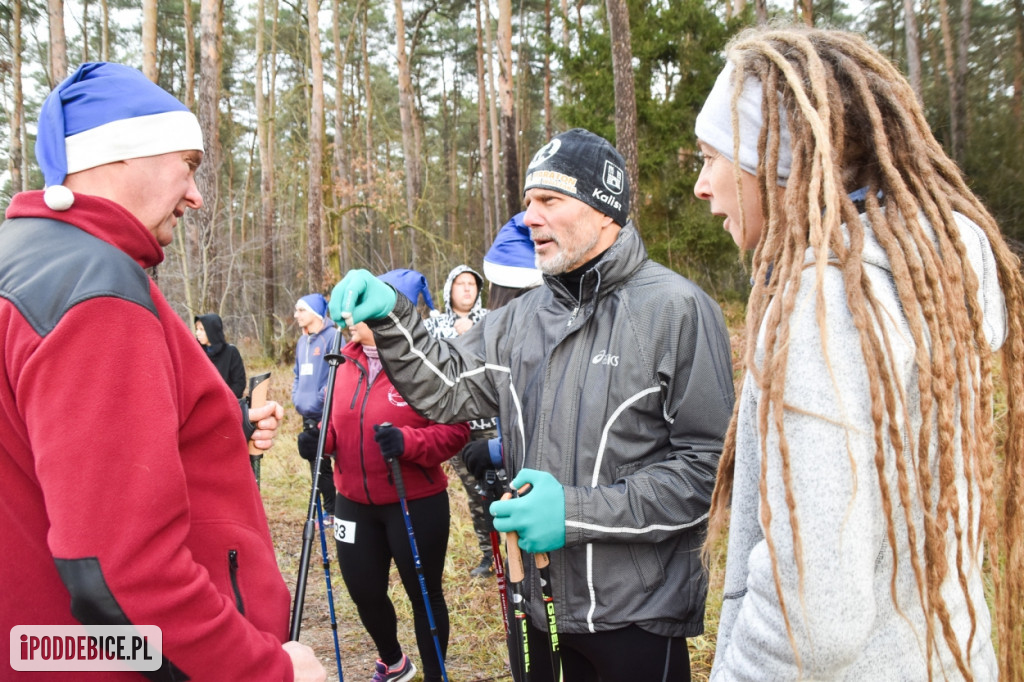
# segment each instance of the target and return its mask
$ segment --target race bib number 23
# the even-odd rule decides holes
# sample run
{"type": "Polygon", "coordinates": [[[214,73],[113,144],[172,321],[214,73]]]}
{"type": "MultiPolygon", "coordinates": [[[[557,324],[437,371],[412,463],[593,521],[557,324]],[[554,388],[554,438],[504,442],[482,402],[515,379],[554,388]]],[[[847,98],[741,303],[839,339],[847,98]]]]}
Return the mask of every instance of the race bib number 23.
{"type": "Polygon", "coordinates": [[[335,519],[334,537],[339,542],[354,544],[356,535],[356,523],[338,518],[335,519]]]}

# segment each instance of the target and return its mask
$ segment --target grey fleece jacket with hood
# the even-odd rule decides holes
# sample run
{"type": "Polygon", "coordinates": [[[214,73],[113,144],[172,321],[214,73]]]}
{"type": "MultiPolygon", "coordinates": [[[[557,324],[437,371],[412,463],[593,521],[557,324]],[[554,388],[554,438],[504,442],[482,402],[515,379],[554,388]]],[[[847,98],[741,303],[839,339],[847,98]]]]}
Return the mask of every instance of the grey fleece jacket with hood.
{"type": "MultiPolygon", "coordinates": [[[[693,636],[702,632],[707,583],[699,555],[718,462],[734,399],[728,334],[718,305],[692,282],[649,260],[639,235],[630,222],[595,267],[585,275],[575,296],[554,279],[489,314],[456,341],[433,340],[402,297],[389,317],[371,323],[386,372],[410,403],[431,420],[453,422],[499,413],[505,461],[511,475],[525,466],[550,472],[565,486],[566,546],[550,554],[553,589],[560,632],[581,633],[612,630],[634,625],[661,636],[693,636]]],[[[536,569],[529,563],[525,592],[532,623],[546,623],[536,569]]]]}
{"type": "MultiPolygon", "coordinates": [[[[783,416],[802,551],[803,590],[799,585],[776,428],[768,427],[765,488],[772,512],[771,531],[785,603],[800,659],[799,665],[787,633],[761,519],[759,490],[763,452],[756,418],[762,390],[748,372],[740,396],[734,482],[723,602],[712,682],[739,680],[930,680],[924,642],[925,620],[912,570],[904,512],[897,489],[895,453],[887,447],[884,477],[892,499],[898,566],[893,584],[893,552],[889,544],[876,465],[869,387],[859,339],[851,318],[839,269],[827,266],[823,286],[828,355],[823,354],[817,314],[814,267],[805,267],[793,313],[783,416]],[[900,609],[893,604],[893,585],[900,609]]],[[[916,434],[921,423],[918,377],[911,334],[895,290],[889,259],[868,227],[863,254],[864,272],[880,304],[892,344],[895,389],[905,393],[910,423],[898,425],[903,433],[916,434]]],[[[984,314],[986,337],[995,350],[1005,339],[1005,306],[990,245],[979,227],[958,214],[961,236],[980,282],[978,298],[984,314]]],[[[963,558],[969,591],[976,613],[976,629],[968,654],[976,681],[997,679],[990,616],[984,599],[980,553],[963,558]]],[[[958,640],[966,648],[970,628],[969,609],[953,569],[942,590],[958,640]]],[[[962,679],[938,628],[938,653],[932,656],[932,679],[962,679]]],[[[955,479],[965,534],[969,524],[967,486],[962,474],[955,479]]],[[[976,534],[980,493],[974,489],[971,516],[976,534]]],[[[952,522],[947,539],[950,566],[956,565],[952,522]]],[[[921,528],[922,511],[916,502],[909,513],[916,527],[921,528]]],[[[764,326],[758,337],[757,362],[763,362],[764,326]]],[[[919,500],[911,473],[911,500],[919,500]]],[[[932,426],[932,456],[937,432],[932,426]]]]}

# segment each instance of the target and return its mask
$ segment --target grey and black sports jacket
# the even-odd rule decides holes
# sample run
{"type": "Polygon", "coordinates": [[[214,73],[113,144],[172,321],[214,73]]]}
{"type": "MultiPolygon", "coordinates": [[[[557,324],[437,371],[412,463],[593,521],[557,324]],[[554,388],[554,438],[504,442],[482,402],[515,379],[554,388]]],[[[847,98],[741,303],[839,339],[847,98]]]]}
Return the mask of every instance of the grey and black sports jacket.
{"type": "MultiPolygon", "coordinates": [[[[371,323],[385,370],[410,404],[428,418],[445,423],[499,413],[505,460],[510,476],[525,466],[550,472],[566,487],[566,547],[551,554],[551,571],[559,631],[570,633],[606,631],[634,624],[662,636],[693,636],[702,632],[707,583],[699,555],[720,453],[734,402],[729,337],[718,305],[694,283],[649,260],[639,234],[630,222],[598,264],[581,279],[579,296],[570,295],[557,279],[546,277],[546,284],[491,312],[459,339],[433,340],[403,296],[388,317],[371,323]]],[[[525,591],[532,623],[546,623],[536,570],[530,561],[525,591]]]]}

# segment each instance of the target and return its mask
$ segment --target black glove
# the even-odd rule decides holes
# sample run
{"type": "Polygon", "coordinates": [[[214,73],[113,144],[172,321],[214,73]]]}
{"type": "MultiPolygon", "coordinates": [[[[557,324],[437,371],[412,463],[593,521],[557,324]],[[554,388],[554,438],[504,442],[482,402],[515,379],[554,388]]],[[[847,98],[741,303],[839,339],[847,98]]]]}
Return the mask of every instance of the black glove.
{"type": "Polygon", "coordinates": [[[404,452],[404,438],[402,430],[389,424],[380,424],[374,426],[375,433],[374,438],[380,448],[382,456],[387,460],[395,458],[400,458],[404,452]]]}
{"type": "Polygon", "coordinates": [[[461,453],[462,460],[468,470],[477,480],[482,485],[486,484],[487,478],[487,472],[495,470],[495,467],[491,459],[487,439],[480,439],[469,442],[463,449],[461,453]]]}
{"type": "Polygon", "coordinates": [[[311,431],[301,431],[297,437],[298,454],[304,459],[310,462],[314,462],[316,458],[318,443],[318,434],[311,431]]]}

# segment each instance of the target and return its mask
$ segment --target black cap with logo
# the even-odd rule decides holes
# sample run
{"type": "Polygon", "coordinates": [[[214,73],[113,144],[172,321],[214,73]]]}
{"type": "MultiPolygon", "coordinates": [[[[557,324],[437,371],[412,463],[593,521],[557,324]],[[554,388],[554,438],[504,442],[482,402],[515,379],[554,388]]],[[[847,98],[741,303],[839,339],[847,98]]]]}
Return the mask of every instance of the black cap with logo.
{"type": "Polygon", "coordinates": [[[623,157],[607,140],[585,129],[576,128],[556,136],[536,152],[527,169],[524,191],[534,188],[545,188],[576,198],[611,218],[621,226],[627,223],[629,211],[630,195],[623,157]]]}

